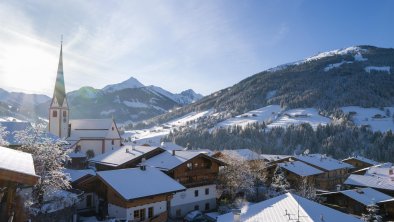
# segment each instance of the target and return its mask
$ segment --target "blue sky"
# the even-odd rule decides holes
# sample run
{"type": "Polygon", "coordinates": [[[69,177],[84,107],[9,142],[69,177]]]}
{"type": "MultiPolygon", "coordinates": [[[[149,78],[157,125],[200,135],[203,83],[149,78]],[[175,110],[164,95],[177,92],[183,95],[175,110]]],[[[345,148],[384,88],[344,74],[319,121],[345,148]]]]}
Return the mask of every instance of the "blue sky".
{"type": "Polygon", "coordinates": [[[97,88],[101,88],[108,84],[120,82],[133,76],[146,85],[157,85],[173,92],[178,92],[190,88],[205,95],[232,85],[249,76],[274,66],[302,59],[320,52],[356,45],[366,44],[384,47],[393,47],[394,31],[394,1],[370,1],[276,0],[267,1],[261,0],[221,0],[199,1],[172,0],[116,1],[54,1],[50,0],[32,1],[0,1],[0,87],[12,91],[52,94],[58,61],[60,35],[64,34],[64,65],[66,90],[71,91],[87,85],[97,88]]]}

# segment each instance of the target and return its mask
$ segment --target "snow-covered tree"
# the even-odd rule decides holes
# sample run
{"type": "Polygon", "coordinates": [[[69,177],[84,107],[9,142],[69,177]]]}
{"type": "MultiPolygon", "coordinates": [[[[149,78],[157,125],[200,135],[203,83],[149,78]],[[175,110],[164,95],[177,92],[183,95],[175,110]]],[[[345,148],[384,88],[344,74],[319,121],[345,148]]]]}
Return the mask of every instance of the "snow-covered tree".
{"type": "Polygon", "coordinates": [[[63,147],[64,142],[59,140],[55,140],[49,136],[47,132],[41,126],[36,128],[30,128],[16,133],[16,138],[22,145],[19,149],[22,151],[27,152],[32,154],[36,173],[40,178],[39,182],[33,187],[32,195],[29,198],[26,203],[27,207],[32,210],[31,206],[34,204],[34,211],[38,213],[43,206],[45,197],[49,197],[63,189],[69,189],[70,185],[68,176],[64,173],[63,168],[64,163],[68,160],[67,152],[63,147]]]}
{"type": "Polygon", "coordinates": [[[366,222],[381,222],[382,220],[382,216],[379,215],[379,206],[378,206],[374,203],[368,206],[367,207],[367,214],[362,214],[362,220],[366,222]]]}
{"type": "Polygon", "coordinates": [[[8,133],[5,128],[6,127],[3,127],[0,123],[0,146],[7,146],[9,145],[7,141],[5,139],[8,134],[8,133]]]}
{"type": "Polygon", "coordinates": [[[282,168],[278,166],[277,166],[275,170],[274,175],[272,179],[271,187],[279,194],[283,194],[283,193],[287,192],[290,187],[290,185],[286,178],[285,174],[282,168]]]}
{"type": "Polygon", "coordinates": [[[245,162],[247,161],[231,156],[226,156],[221,158],[227,165],[219,171],[218,180],[218,187],[223,193],[227,194],[231,201],[235,200],[236,195],[242,192],[247,195],[253,194],[255,191],[254,187],[255,179],[251,171],[250,166],[245,162]]]}
{"type": "Polygon", "coordinates": [[[316,191],[315,184],[310,181],[308,181],[307,177],[303,177],[300,182],[299,185],[296,190],[297,194],[303,197],[311,200],[315,200],[317,199],[316,195],[316,191]]]}

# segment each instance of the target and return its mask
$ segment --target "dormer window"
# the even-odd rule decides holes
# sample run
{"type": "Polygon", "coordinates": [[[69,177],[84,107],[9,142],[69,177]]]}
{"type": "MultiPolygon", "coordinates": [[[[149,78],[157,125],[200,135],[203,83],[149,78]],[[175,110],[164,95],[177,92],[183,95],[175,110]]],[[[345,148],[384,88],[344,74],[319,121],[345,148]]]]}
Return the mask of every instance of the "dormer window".
{"type": "Polygon", "coordinates": [[[57,111],[55,109],[52,114],[53,117],[57,117],[57,111]]]}

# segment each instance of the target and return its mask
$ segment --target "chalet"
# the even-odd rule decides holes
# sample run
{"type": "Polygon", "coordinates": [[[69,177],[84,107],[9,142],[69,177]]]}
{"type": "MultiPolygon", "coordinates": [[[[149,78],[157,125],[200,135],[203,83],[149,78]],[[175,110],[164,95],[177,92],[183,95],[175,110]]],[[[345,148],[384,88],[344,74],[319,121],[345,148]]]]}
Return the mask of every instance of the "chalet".
{"type": "Polygon", "coordinates": [[[30,154],[4,147],[0,147],[0,218],[11,221],[16,220],[22,220],[23,214],[20,209],[17,209],[18,205],[16,203],[16,191],[18,184],[21,184],[29,186],[33,186],[38,182],[39,178],[35,173],[34,165],[32,155],[30,154]],[[2,199],[5,198],[4,202],[2,199]]]}
{"type": "Polygon", "coordinates": [[[148,167],[144,165],[138,168],[122,169],[97,172],[96,176],[80,182],[78,186],[90,196],[86,201],[93,210],[97,210],[101,215],[128,221],[152,221],[157,222],[166,221],[168,217],[168,207],[174,193],[185,190],[186,188],[156,168],[148,167]]]}
{"type": "Polygon", "coordinates": [[[354,167],[353,170],[354,171],[355,171],[368,167],[376,165],[380,164],[379,163],[373,160],[360,156],[354,156],[347,158],[341,161],[350,164],[354,167]]]}
{"type": "Polygon", "coordinates": [[[358,188],[353,190],[345,190],[336,192],[324,193],[319,195],[324,202],[324,204],[330,207],[341,211],[347,213],[362,216],[362,214],[367,214],[367,207],[372,204],[377,204],[380,208],[380,214],[385,216],[387,218],[393,218],[394,215],[392,215],[394,209],[389,208],[385,209],[385,206],[388,206],[387,203],[394,202],[394,198],[371,188],[358,188]]]}
{"type": "Polygon", "coordinates": [[[98,171],[120,169],[136,167],[140,164],[143,159],[148,159],[161,153],[165,151],[162,148],[158,147],[142,146],[138,146],[126,145],[97,156],[89,160],[90,165],[94,166],[98,171]]]}
{"type": "Polygon", "coordinates": [[[347,186],[352,188],[355,187],[370,187],[378,190],[390,196],[394,196],[394,166],[390,163],[382,164],[368,168],[368,169],[364,175],[351,174],[344,183],[347,186]]]}
{"type": "Polygon", "coordinates": [[[218,216],[217,222],[249,222],[272,221],[278,222],[299,221],[342,222],[342,221],[351,222],[361,222],[361,220],[353,216],[341,212],[304,198],[294,194],[288,193],[245,207],[239,210],[235,210],[231,213],[229,213],[218,216]]]}
{"type": "Polygon", "coordinates": [[[324,172],[303,162],[299,161],[293,161],[289,162],[279,163],[276,165],[278,166],[285,170],[285,175],[287,180],[290,184],[292,188],[296,188],[300,186],[304,179],[308,181],[305,181],[309,184],[314,185],[316,181],[315,181],[317,176],[324,173],[324,172]]]}
{"type": "Polygon", "coordinates": [[[219,167],[225,165],[224,163],[207,155],[205,151],[194,150],[184,151],[177,151],[173,150],[164,152],[145,161],[146,165],[155,167],[161,170],[187,188],[185,191],[176,193],[170,203],[170,217],[177,218],[183,217],[187,213],[194,210],[206,211],[210,211],[216,208],[216,204],[217,194],[215,182],[219,171],[219,167]]]}
{"type": "Polygon", "coordinates": [[[268,164],[273,164],[281,162],[286,162],[290,161],[290,160],[292,156],[286,155],[277,155],[265,154],[261,154],[260,157],[268,164]]]}
{"type": "Polygon", "coordinates": [[[298,155],[294,156],[295,159],[303,162],[307,164],[324,172],[324,173],[316,176],[315,180],[316,188],[324,190],[332,190],[337,188],[337,185],[341,185],[349,175],[349,170],[353,168],[353,166],[347,163],[342,162],[322,154],[309,154],[307,155],[298,155]]]}

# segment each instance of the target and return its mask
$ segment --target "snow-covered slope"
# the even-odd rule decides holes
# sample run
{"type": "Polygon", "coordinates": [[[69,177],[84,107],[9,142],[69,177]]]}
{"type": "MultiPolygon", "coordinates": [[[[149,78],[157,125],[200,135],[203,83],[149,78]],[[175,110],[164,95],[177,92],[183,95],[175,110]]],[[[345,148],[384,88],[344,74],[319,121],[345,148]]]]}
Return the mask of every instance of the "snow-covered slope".
{"type": "Polygon", "coordinates": [[[293,109],[286,111],[278,118],[274,120],[271,124],[267,125],[268,128],[279,127],[287,127],[290,125],[297,125],[305,123],[309,123],[315,130],[318,125],[325,125],[330,123],[331,119],[328,118],[320,115],[316,109],[312,108],[299,108],[297,109],[293,109]]]}
{"type": "Polygon", "coordinates": [[[394,112],[394,107],[384,107],[383,109],[375,108],[364,108],[357,106],[342,107],[343,112],[351,114],[352,120],[356,125],[361,126],[365,126],[369,127],[374,131],[382,131],[382,132],[390,130],[394,131],[394,120],[393,116],[394,112]]]}

